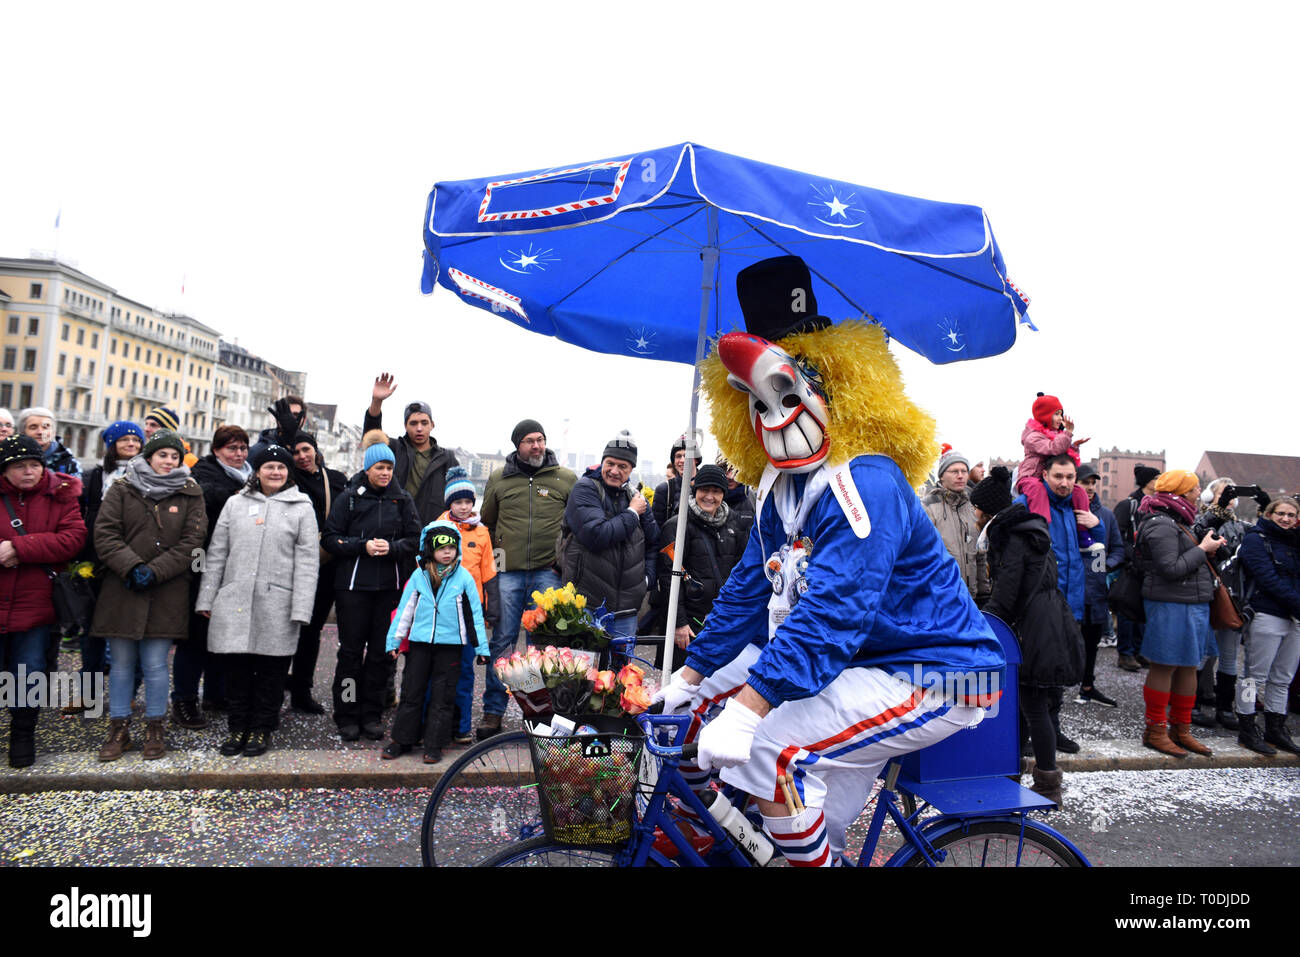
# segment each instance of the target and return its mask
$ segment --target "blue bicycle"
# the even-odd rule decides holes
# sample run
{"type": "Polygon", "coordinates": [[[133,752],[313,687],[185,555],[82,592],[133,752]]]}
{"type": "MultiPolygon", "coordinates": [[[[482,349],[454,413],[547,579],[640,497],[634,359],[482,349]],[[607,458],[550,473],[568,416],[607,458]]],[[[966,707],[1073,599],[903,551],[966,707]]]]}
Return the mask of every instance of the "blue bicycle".
{"type": "MultiPolygon", "coordinates": [[[[532,770],[537,779],[529,821],[517,840],[480,861],[485,866],[754,866],[743,831],[739,841],[723,828],[682,778],[677,763],[693,758],[695,743],[682,745],[692,719],[688,716],[644,714],[636,719],[640,732],[613,731],[556,739],[532,737],[532,770]],[[688,837],[681,826],[683,808],[708,831],[705,837],[688,837]]],[[[865,867],[875,860],[886,820],[892,821],[903,842],[884,862],[884,866],[1069,867],[1090,866],[1084,855],[1064,835],[1027,815],[1056,805],[1010,779],[1019,769],[1016,672],[1020,661],[1018,643],[1005,623],[988,616],[1007,657],[1007,682],[999,709],[974,728],[958,732],[940,743],[887,763],[857,864],[865,867]]],[[[722,789],[737,807],[743,806],[744,796],[722,789]]]]}

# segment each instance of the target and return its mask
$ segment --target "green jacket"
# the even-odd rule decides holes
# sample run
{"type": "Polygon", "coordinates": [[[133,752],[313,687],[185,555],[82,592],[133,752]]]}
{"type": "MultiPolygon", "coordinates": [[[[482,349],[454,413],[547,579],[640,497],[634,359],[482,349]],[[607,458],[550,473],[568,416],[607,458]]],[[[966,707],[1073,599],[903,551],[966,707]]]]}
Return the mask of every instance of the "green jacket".
{"type": "Polygon", "coordinates": [[[531,476],[519,467],[517,451],[508,456],[505,466],[493,472],[488,480],[480,507],[481,519],[487,527],[496,548],[505,552],[504,564],[498,562],[498,571],[522,571],[550,567],[555,561],[555,548],[568,497],[576,481],[575,472],[559,466],[553,452],[547,449],[542,466],[531,476]]]}

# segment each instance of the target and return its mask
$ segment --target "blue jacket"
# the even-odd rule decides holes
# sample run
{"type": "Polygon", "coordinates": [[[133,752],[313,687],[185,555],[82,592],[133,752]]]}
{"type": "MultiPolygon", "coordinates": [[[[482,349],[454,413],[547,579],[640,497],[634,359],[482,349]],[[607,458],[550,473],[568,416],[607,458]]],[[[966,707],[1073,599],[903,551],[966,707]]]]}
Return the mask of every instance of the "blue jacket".
{"type": "MultiPolygon", "coordinates": [[[[748,684],[773,705],[816,695],[848,667],[876,667],[914,682],[920,672],[998,675],[999,688],[1005,662],[998,642],[973,601],[956,565],[898,466],[885,456],[865,455],[851,460],[851,474],[870,521],[870,534],[860,540],[850,526],[833,490],[827,490],[813,507],[802,532],[814,543],[807,572],[808,589],[763,648],[748,677],[748,684]]],[[[768,601],[773,589],[764,573],[765,559],[787,541],[771,494],[751,532],[745,552],[717,598],[700,637],[689,646],[686,664],[706,676],[732,660],[746,645],[768,634],[768,601]]],[[[795,475],[795,486],[801,495],[808,476],[795,475]]]]}
{"type": "Polygon", "coordinates": [[[460,535],[454,524],[447,521],[433,521],[421,531],[420,548],[423,555],[425,539],[435,530],[453,535],[457,543],[457,558],[437,589],[422,565],[408,579],[387,634],[386,651],[396,651],[404,638],[410,641],[440,644],[473,645],[478,655],[489,654],[478,587],[470,572],[462,566],[460,556],[460,535]]]}
{"type": "Polygon", "coordinates": [[[1103,541],[1106,546],[1105,571],[1093,571],[1090,560],[1085,559],[1085,594],[1086,616],[1083,620],[1092,624],[1106,624],[1109,616],[1107,577],[1108,572],[1121,566],[1127,557],[1115,515],[1111,510],[1101,505],[1099,497],[1093,495],[1090,499],[1090,508],[1103,524],[1093,531],[1094,540],[1103,541]]]}
{"type": "Polygon", "coordinates": [[[1260,517],[1255,526],[1248,529],[1238,552],[1243,568],[1247,591],[1254,587],[1248,603],[1256,612],[1283,618],[1300,618],[1300,541],[1295,530],[1283,530],[1268,518],[1260,517]]]}
{"type": "MultiPolygon", "coordinates": [[[[1054,494],[1046,482],[1040,479],[1047,493],[1049,505],[1053,513],[1048,527],[1058,565],[1058,587],[1065,597],[1073,615],[1079,622],[1084,620],[1085,600],[1085,565],[1079,550],[1077,528],[1077,521],[1070,496],[1061,497],[1054,494]]],[[[1022,494],[1014,500],[1027,506],[1027,499],[1022,494]]]]}

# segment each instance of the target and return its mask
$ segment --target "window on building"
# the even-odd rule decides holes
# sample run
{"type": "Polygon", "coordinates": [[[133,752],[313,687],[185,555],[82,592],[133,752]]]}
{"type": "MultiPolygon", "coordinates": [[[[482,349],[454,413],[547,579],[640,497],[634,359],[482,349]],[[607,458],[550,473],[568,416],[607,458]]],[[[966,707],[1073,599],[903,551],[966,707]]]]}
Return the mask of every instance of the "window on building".
{"type": "Polygon", "coordinates": [[[96,362],[92,359],[88,364],[88,375],[93,376],[95,375],[96,367],[96,362]]]}
{"type": "Polygon", "coordinates": [[[91,411],[92,396],[88,391],[85,395],[83,405],[83,411],[87,413],[91,411]]]}
{"type": "Polygon", "coordinates": [[[9,316],[8,327],[8,334],[13,335],[18,335],[20,324],[20,317],[16,316],[9,316]]]}
{"type": "Polygon", "coordinates": [[[1103,461],[1102,466],[1102,472],[1105,473],[1109,472],[1110,461],[1103,461]]]}
{"type": "Polygon", "coordinates": [[[4,383],[0,385],[0,406],[5,407],[12,407],[12,398],[13,388],[11,383],[4,383]]]}
{"type": "Polygon", "coordinates": [[[186,399],[187,403],[191,401],[192,392],[192,388],[187,386],[186,399]]]}
{"type": "Polygon", "coordinates": [[[135,348],[134,359],[139,362],[141,355],[141,348],[138,344],[135,348]]]}
{"type": "Polygon", "coordinates": [[[122,417],[122,409],[123,403],[121,399],[117,399],[116,402],[116,409],[115,418],[120,421],[122,417]]]}
{"type": "Polygon", "coordinates": [[[61,336],[62,341],[68,341],[70,337],[70,328],[69,324],[65,323],[62,325],[61,336]]]}
{"type": "Polygon", "coordinates": [[[152,350],[146,350],[145,357],[145,363],[149,365],[152,361],[152,350]]]}
{"type": "Polygon", "coordinates": [[[159,386],[159,380],[157,376],[153,377],[153,389],[158,392],[159,386]]]}
{"type": "Polygon", "coordinates": [[[110,338],[110,354],[115,355],[117,354],[117,348],[118,342],[116,338],[110,338]]]}
{"type": "Polygon", "coordinates": [[[32,406],[33,386],[29,384],[25,384],[20,387],[19,394],[19,405],[25,408],[32,406]]]}
{"type": "Polygon", "coordinates": [[[132,389],[136,388],[138,384],[138,372],[133,371],[131,375],[131,385],[132,389]]]}
{"type": "Polygon", "coordinates": [[[76,344],[79,345],[84,345],[85,341],[85,329],[80,327],[77,331],[76,344]]]}
{"type": "Polygon", "coordinates": [[[96,349],[99,347],[98,342],[99,338],[99,334],[97,332],[93,332],[91,338],[91,347],[96,349]]]}
{"type": "Polygon", "coordinates": [[[63,406],[63,400],[64,390],[60,388],[55,390],[55,408],[60,410],[63,406]]]}
{"type": "Polygon", "coordinates": [[[109,416],[111,404],[111,400],[105,397],[103,405],[103,414],[106,418],[109,416]]]}
{"type": "Polygon", "coordinates": [[[173,384],[173,398],[178,398],[179,392],[179,384],[173,384]]]}
{"type": "Polygon", "coordinates": [[[106,384],[111,386],[114,375],[114,368],[112,365],[108,365],[107,371],[106,384]]]}
{"type": "Polygon", "coordinates": [[[172,358],[168,357],[166,361],[166,368],[169,372],[172,368],[172,358]]]}
{"type": "Polygon", "coordinates": [[[39,318],[28,316],[28,324],[27,335],[34,336],[39,334],[39,318]]]}
{"type": "Polygon", "coordinates": [[[119,373],[119,388],[125,387],[126,369],[122,368],[119,373]]]}
{"type": "Polygon", "coordinates": [[[66,354],[60,353],[57,363],[56,374],[61,376],[66,373],[66,354]]]}
{"type": "Polygon", "coordinates": [[[24,349],[23,371],[28,372],[32,372],[36,371],[37,355],[37,350],[33,349],[24,349]]]}
{"type": "Polygon", "coordinates": [[[43,298],[43,284],[38,282],[30,282],[29,298],[38,300],[43,298]]]}
{"type": "Polygon", "coordinates": [[[73,375],[80,375],[81,371],[81,365],[82,361],[80,357],[74,357],[73,371],[73,375]]]}
{"type": "Polygon", "coordinates": [[[15,370],[17,359],[17,349],[13,347],[7,347],[4,349],[3,370],[15,370]]]}

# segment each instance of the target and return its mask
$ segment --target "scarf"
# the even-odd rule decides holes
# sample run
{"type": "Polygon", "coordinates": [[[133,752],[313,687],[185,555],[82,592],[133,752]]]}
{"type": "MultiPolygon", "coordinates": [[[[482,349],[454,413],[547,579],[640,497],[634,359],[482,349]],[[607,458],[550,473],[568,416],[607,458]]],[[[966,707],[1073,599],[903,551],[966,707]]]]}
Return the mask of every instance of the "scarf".
{"type": "Polygon", "coordinates": [[[692,497],[688,502],[689,509],[694,516],[710,528],[718,529],[724,526],[730,514],[730,507],[723,501],[712,516],[707,515],[692,497]]]}
{"type": "Polygon", "coordinates": [[[190,477],[190,469],[182,464],[165,475],[158,474],[151,467],[143,456],[139,455],[129,461],[124,479],[147,499],[156,502],[175,494],[183,488],[190,477]]]}
{"type": "Polygon", "coordinates": [[[463,520],[454,518],[448,508],[440,518],[447,520],[457,525],[464,530],[468,530],[481,525],[481,518],[480,513],[476,510],[471,513],[470,516],[463,520]]]}
{"type": "Polygon", "coordinates": [[[251,465],[246,461],[241,469],[235,469],[214,456],[216,460],[230,477],[234,480],[246,485],[252,474],[251,465]]]}
{"type": "Polygon", "coordinates": [[[128,462],[120,462],[113,472],[104,471],[102,475],[102,481],[101,502],[106,496],[113,483],[121,479],[126,478],[128,470],[128,462]]]}
{"type": "Polygon", "coordinates": [[[1166,492],[1158,492],[1144,497],[1138,508],[1138,514],[1153,514],[1162,513],[1169,514],[1182,524],[1190,526],[1194,523],[1196,516],[1195,510],[1184,497],[1166,492]]]}

